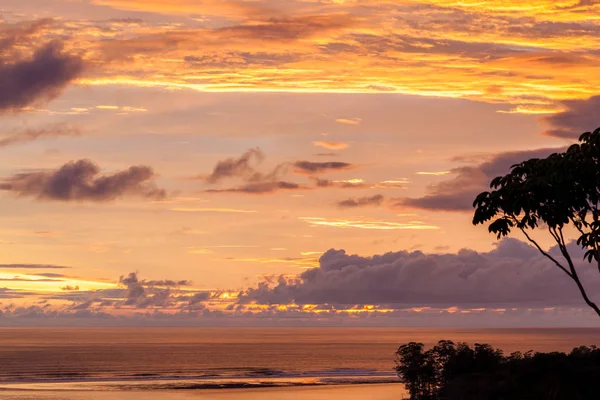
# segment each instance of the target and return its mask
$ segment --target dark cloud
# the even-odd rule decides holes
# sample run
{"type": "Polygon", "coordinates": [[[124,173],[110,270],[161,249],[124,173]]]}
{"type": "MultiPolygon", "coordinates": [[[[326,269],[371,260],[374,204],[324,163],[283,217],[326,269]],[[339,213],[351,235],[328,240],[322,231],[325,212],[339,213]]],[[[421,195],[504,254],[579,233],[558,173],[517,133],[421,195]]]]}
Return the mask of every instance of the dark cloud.
{"type": "MultiPolygon", "coordinates": [[[[419,251],[411,252],[403,251],[368,257],[349,255],[343,250],[329,250],[319,259],[320,267],[305,271],[294,279],[282,277],[274,284],[266,281],[242,293],[239,300],[242,303],[256,302],[260,304],[321,304],[340,305],[372,304],[389,306],[393,308],[420,307],[458,307],[462,308],[578,306],[582,304],[579,292],[565,274],[539,253],[537,249],[515,239],[504,239],[494,250],[487,252],[462,250],[455,254],[425,254],[419,251]]],[[[581,275],[592,297],[600,296],[600,277],[588,264],[588,268],[580,268],[581,275]]]]}
{"type": "Polygon", "coordinates": [[[211,299],[211,293],[207,292],[199,292],[197,293],[196,293],[192,296],[188,297],[190,305],[194,305],[200,303],[205,302],[211,299]]]}
{"type": "Polygon", "coordinates": [[[14,289],[4,288],[0,288],[0,299],[2,299],[27,298],[25,297],[36,295],[37,293],[25,291],[14,289]]]}
{"type": "Polygon", "coordinates": [[[241,156],[238,158],[231,158],[224,160],[218,162],[210,175],[205,178],[207,182],[212,184],[217,183],[224,179],[237,177],[249,180],[257,180],[260,175],[255,169],[254,165],[260,163],[265,157],[263,152],[258,147],[247,151],[241,156]]]}
{"type": "Polygon", "coordinates": [[[84,69],[84,63],[80,57],[65,53],[61,42],[55,41],[38,48],[29,59],[14,60],[0,59],[0,111],[15,111],[40,102],[52,100],[60,95],[66,86],[81,75],[84,69]]]}
{"type": "Polygon", "coordinates": [[[36,273],[35,275],[39,276],[43,276],[49,278],[66,278],[67,276],[63,274],[51,273],[36,273]]]}
{"type": "Polygon", "coordinates": [[[268,181],[264,182],[251,183],[233,188],[207,190],[206,192],[213,193],[235,193],[258,194],[263,194],[272,193],[281,190],[291,190],[306,189],[308,188],[292,182],[282,181],[268,181]]]}
{"type": "Polygon", "coordinates": [[[267,173],[259,172],[255,166],[262,161],[265,157],[260,149],[250,149],[238,158],[230,158],[225,160],[219,161],[209,176],[205,177],[206,182],[213,184],[227,178],[239,178],[247,183],[233,188],[213,189],[205,190],[209,193],[233,193],[262,194],[273,193],[280,190],[289,190],[306,189],[306,187],[296,183],[287,181],[280,179],[287,173],[287,163],[283,163],[276,166],[271,172],[267,173]]]}
{"type": "Polygon", "coordinates": [[[569,100],[562,103],[565,109],[564,111],[544,117],[543,119],[550,127],[544,134],[557,137],[566,138],[578,138],[583,132],[592,131],[600,126],[600,96],[595,96],[585,100],[569,100]]]}
{"type": "Polygon", "coordinates": [[[385,198],[381,195],[375,195],[370,197],[352,198],[337,202],[338,207],[343,208],[355,208],[373,206],[380,206],[385,198]]]}
{"type": "Polygon", "coordinates": [[[419,198],[399,198],[394,205],[400,207],[404,206],[414,208],[445,211],[469,211],[473,209],[472,204],[478,194],[489,189],[490,181],[498,176],[504,175],[509,172],[511,166],[531,158],[541,158],[565,149],[538,149],[536,150],[500,153],[492,156],[481,164],[460,167],[450,170],[454,174],[454,178],[429,187],[428,194],[419,198]]]}
{"type": "Polygon", "coordinates": [[[0,264],[0,269],[69,269],[72,267],[46,264],[0,264]]]}
{"type": "Polygon", "coordinates": [[[67,201],[94,201],[98,202],[115,200],[125,195],[138,195],[146,198],[161,199],[166,197],[165,190],[157,188],[152,181],[155,175],[151,167],[143,166],[133,166],[125,170],[109,175],[100,176],[100,167],[88,160],[80,160],[75,162],[70,162],[64,165],[57,170],[49,171],[25,172],[0,180],[0,190],[8,191],[24,197],[32,197],[42,200],[67,201]]]}
{"type": "MultiPolygon", "coordinates": [[[[119,283],[126,288],[125,293],[121,292],[116,296],[106,296],[104,297],[120,298],[124,299],[113,304],[114,305],[134,306],[134,308],[143,309],[154,307],[169,307],[174,306],[183,299],[178,288],[182,286],[187,286],[191,285],[191,281],[187,280],[143,280],[139,278],[137,273],[133,272],[119,278],[119,283]]],[[[189,305],[189,301],[195,294],[189,296],[184,296],[183,300],[189,305]]],[[[194,304],[204,302],[202,294],[196,299],[194,304]]]]}
{"type": "Polygon", "coordinates": [[[316,174],[328,172],[328,171],[345,170],[349,169],[353,167],[353,165],[348,163],[342,162],[333,162],[335,161],[323,162],[297,161],[293,165],[295,172],[303,174],[316,174]]]}
{"type": "Polygon", "coordinates": [[[63,287],[61,287],[61,290],[66,291],[79,291],[79,286],[73,286],[67,285],[63,287]]]}
{"type": "Polygon", "coordinates": [[[32,129],[27,129],[12,135],[4,138],[0,138],[0,147],[5,147],[16,144],[30,142],[42,138],[69,137],[81,135],[81,129],[65,124],[56,124],[44,128],[32,129]]]}
{"type": "MultiPolygon", "coordinates": [[[[255,148],[249,150],[237,158],[229,158],[218,162],[210,175],[197,177],[194,179],[201,178],[211,185],[230,178],[237,178],[246,182],[240,186],[205,190],[209,193],[235,193],[258,194],[268,194],[283,190],[299,190],[310,189],[310,186],[289,181],[284,179],[291,165],[297,174],[313,175],[333,170],[345,170],[354,166],[350,164],[341,162],[321,162],[299,161],[292,163],[285,162],[277,165],[268,173],[257,171],[256,166],[266,158],[260,149],[255,148]]],[[[344,183],[323,180],[313,176],[309,176],[315,183],[317,188],[331,186],[343,187],[344,183]]],[[[352,185],[355,189],[359,185],[352,185]]]]}
{"type": "Polygon", "coordinates": [[[146,292],[144,287],[138,278],[137,273],[133,272],[126,276],[121,276],[119,279],[119,283],[127,288],[125,305],[133,305],[137,304],[140,300],[144,300],[146,296],[146,292]]]}

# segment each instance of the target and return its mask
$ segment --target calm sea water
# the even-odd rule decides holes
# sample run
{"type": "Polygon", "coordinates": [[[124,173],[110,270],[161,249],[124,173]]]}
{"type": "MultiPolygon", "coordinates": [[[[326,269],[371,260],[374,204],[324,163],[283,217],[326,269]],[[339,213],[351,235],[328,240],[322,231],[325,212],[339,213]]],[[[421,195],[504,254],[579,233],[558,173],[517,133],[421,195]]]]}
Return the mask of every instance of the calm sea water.
{"type": "Polygon", "coordinates": [[[124,389],[131,390],[192,389],[230,387],[389,382],[397,381],[394,374],[394,352],[400,344],[418,340],[430,346],[442,338],[472,343],[488,343],[507,351],[570,351],[574,346],[600,344],[600,329],[418,329],[396,328],[0,328],[0,389],[23,387],[38,389],[51,389],[59,385],[65,389],[106,390],[124,389]]]}

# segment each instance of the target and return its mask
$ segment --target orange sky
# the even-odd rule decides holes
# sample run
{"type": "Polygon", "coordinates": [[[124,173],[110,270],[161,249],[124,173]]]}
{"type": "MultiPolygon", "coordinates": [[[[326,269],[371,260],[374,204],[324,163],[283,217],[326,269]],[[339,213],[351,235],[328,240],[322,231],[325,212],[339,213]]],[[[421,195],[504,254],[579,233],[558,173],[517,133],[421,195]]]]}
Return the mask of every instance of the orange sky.
{"type": "MultiPolygon", "coordinates": [[[[483,227],[472,227],[468,200],[511,160],[567,146],[582,132],[600,126],[600,4],[595,1],[307,0],[56,0],[5,0],[0,7],[0,102],[0,270],[2,306],[7,316],[24,314],[14,309],[33,305],[48,312],[71,314],[81,311],[119,315],[158,311],[199,315],[203,312],[250,312],[284,318],[293,312],[316,315],[332,308],[331,302],[265,305],[256,300],[241,304],[237,292],[277,282],[278,276],[294,281],[304,272],[319,266],[319,256],[332,248],[363,256],[401,251],[456,255],[464,247],[486,255],[495,248],[495,240],[483,227]],[[127,292],[139,284],[147,292],[126,304],[127,292]],[[117,279],[136,270],[138,282],[129,285],[117,279]],[[93,186],[64,191],[78,179],[93,186]],[[192,283],[160,285],[147,283],[167,279],[192,283]],[[32,75],[43,86],[27,87],[32,75]],[[14,84],[28,67],[23,85],[14,84]]],[[[333,306],[349,315],[376,310],[422,314],[424,310],[451,310],[449,322],[459,313],[490,312],[492,322],[501,309],[548,309],[572,304],[515,305],[471,304],[373,304],[357,295],[356,303],[333,306]]],[[[504,320],[507,325],[531,318],[520,314],[504,320]]]]}

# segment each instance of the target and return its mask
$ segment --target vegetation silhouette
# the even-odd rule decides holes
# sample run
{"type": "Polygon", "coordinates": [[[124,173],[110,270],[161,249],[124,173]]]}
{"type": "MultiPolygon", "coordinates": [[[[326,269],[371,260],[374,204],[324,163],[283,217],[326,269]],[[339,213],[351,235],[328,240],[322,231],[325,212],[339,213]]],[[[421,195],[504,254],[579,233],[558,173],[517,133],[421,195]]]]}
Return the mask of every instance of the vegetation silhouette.
{"type": "Polygon", "coordinates": [[[425,352],[423,343],[413,342],[400,346],[396,353],[396,371],[409,392],[411,400],[587,400],[600,398],[597,380],[600,375],[600,350],[594,346],[574,348],[569,354],[557,352],[550,353],[516,352],[504,357],[502,351],[485,344],[475,344],[474,349],[463,343],[456,344],[451,341],[444,340],[425,352]]]}
{"type": "Polygon", "coordinates": [[[534,158],[512,166],[511,172],[504,176],[493,179],[490,185],[492,191],[479,194],[473,204],[475,211],[473,221],[474,226],[490,221],[489,231],[496,234],[499,239],[510,234],[512,229],[519,229],[534,246],[575,282],[585,302],[600,316],[600,308],[589,297],[579,275],[570,253],[564,231],[567,226],[572,226],[578,233],[577,243],[585,252],[584,259],[590,263],[595,262],[600,274],[600,127],[593,132],[587,132],[581,135],[578,143],[571,146],[564,152],[552,154],[542,159],[534,158]],[[558,258],[542,249],[538,241],[532,237],[531,230],[546,229],[558,246],[563,259],[558,258]]]}

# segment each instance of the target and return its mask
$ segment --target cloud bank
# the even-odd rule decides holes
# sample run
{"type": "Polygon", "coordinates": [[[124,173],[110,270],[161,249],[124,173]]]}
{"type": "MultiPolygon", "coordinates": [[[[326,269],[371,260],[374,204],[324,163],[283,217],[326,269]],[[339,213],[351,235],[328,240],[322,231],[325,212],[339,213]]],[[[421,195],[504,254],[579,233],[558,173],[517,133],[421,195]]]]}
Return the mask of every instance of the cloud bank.
{"type": "MultiPolygon", "coordinates": [[[[296,278],[280,277],[277,282],[266,281],[241,293],[240,302],[266,304],[294,304],[343,305],[372,304],[394,309],[416,307],[466,308],[531,307],[536,308],[583,305],[580,295],[575,285],[556,267],[539,253],[535,248],[515,239],[504,239],[494,250],[487,252],[462,250],[456,254],[425,254],[418,251],[412,252],[402,251],[367,257],[347,254],[344,250],[329,250],[319,260],[320,267],[305,271],[296,278]]],[[[595,269],[582,265],[581,274],[592,298],[600,296],[600,277],[595,269]]]]}

